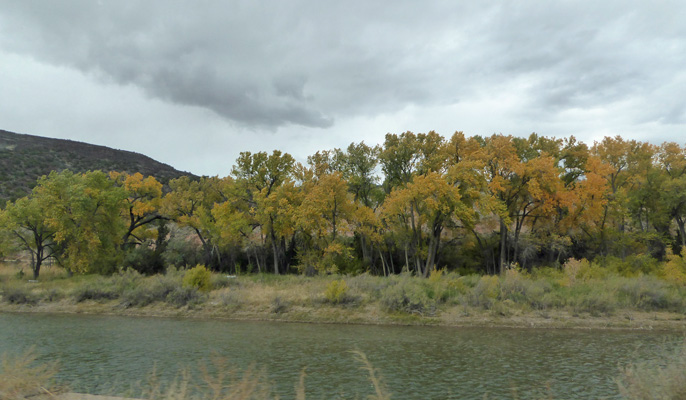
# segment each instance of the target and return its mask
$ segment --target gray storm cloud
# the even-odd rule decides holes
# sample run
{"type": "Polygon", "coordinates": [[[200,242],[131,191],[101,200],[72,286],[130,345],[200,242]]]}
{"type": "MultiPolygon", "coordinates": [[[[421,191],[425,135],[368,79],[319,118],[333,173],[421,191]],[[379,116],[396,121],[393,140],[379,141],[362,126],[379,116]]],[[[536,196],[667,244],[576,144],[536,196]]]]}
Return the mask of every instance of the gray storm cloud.
{"type": "MultiPolygon", "coordinates": [[[[686,62],[684,7],[680,2],[666,3],[661,7],[646,3],[605,2],[601,3],[481,2],[477,5],[399,1],[376,2],[356,1],[336,3],[310,1],[268,2],[182,2],[178,1],[110,2],[76,1],[72,2],[4,1],[0,13],[0,48],[49,63],[75,68],[107,81],[140,87],[150,96],[164,101],[208,109],[228,120],[244,126],[271,129],[292,125],[327,128],[340,118],[394,112],[412,104],[424,106],[454,104],[477,93],[495,95],[504,83],[522,79],[521,100],[535,114],[550,116],[567,109],[596,107],[634,96],[648,96],[653,102],[669,101],[658,96],[673,87],[684,88],[682,70],[686,62]]],[[[651,115],[635,116],[664,123],[684,120],[683,102],[654,108],[651,115]]]]}

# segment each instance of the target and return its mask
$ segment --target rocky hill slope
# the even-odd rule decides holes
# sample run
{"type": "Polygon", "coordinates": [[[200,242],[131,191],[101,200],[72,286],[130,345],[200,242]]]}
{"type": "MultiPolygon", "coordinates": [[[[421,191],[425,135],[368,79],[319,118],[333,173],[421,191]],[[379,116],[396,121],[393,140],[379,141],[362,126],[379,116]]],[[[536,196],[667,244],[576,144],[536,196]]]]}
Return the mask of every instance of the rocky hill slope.
{"type": "Polygon", "coordinates": [[[75,141],[21,134],[0,130],[0,206],[8,200],[14,200],[29,193],[40,176],[49,174],[52,170],[61,171],[67,169],[76,172],[85,172],[90,170],[117,171],[132,173],[139,172],[146,176],[151,175],[163,183],[183,175],[193,176],[141,154],[75,141]]]}

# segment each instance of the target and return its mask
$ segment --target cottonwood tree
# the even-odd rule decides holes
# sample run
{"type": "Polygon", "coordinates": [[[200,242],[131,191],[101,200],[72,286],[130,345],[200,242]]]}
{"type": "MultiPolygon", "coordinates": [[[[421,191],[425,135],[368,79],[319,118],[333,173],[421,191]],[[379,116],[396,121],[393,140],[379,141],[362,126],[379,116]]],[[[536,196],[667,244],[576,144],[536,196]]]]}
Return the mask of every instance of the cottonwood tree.
{"type": "Polygon", "coordinates": [[[0,212],[0,225],[5,233],[9,235],[8,240],[17,243],[20,249],[27,251],[31,254],[31,267],[34,280],[38,280],[43,263],[47,260],[57,258],[61,249],[55,240],[56,229],[47,225],[43,210],[47,209],[46,198],[30,195],[8,203],[6,209],[0,212]]]}
{"type": "Polygon", "coordinates": [[[327,173],[317,176],[313,167],[301,173],[302,190],[304,194],[298,210],[296,219],[298,228],[306,237],[307,248],[302,250],[301,261],[305,262],[305,267],[311,267],[319,271],[335,272],[340,269],[341,260],[351,258],[350,249],[342,239],[351,233],[352,222],[356,208],[348,191],[348,185],[339,172],[327,173]]]}
{"type": "Polygon", "coordinates": [[[217,227],[215,216],[211,213],[216,204],[225,202],[227,189],[231,184],[231,178],[203,177],[198,180],[193,180],[186,176],[169,181],[171,192],[164,196],[161,206],[162,215],[174,221],[180,226],[192,229],[201,244],[205,264],[214,269],[220,269],[222,265],[222,253],[217,243],[220,233],[217,227]]]}
{"type": "Polygon", "coordinates": [[[47,226],[54,231],[54,241],[63,247],[63,251],[60,255],[60,263],[71,272],[84,273],[94,272],[109,273],[116,269],[121,258],[120,246],[126,226],[121,216],[126,204],[126,192],[101,171],[88,172],[83,174],[75,174],[69,171],[53,172],[47,177],[42,177],[34,189],[33,195],[44,199],[43,217],[47,226]]]}
{"type": "Polygon", "coordinates": [[[393,228],[405,231],[406,245],[406,264],[409,268],[411,259],[417,274],[428,276],[435,267],[441,239],[441,235],[446,223],[454,218],[472,223],[472,212],[461,200],[459,188],[449,184],[443,176],[436,172],[430,172],[425,175],[418,175],[405,188],[397,188],[389,195],[384,204],[382,213],[386,222],[393,228]],[[407,250],[409,245],[409,255],[407,250]]]}
{"type": "Polygon", "coordinates": [[[244,201],[248,204],[254,228],[259,229],[258,233],[264,244],[268,242],[271,246],[273,261],[273,270],[275,274],[286,271],[288,262],[286,255],[287,239],[292,242],[294,229],[290,222],[292,213],[289,207],[283,208],[275,206],[293,197],[295,192],[291,182],[295,165],[295,161],[291,155],[276,150],[270,155],[264,152],[254,153],[244,152],[239,155],[236,166],[232,169],[232,173],[242,190],[244,201]],[[279,189],[283,184],[287,184],[287,188],[279,189]]]}
{"type": "Polygon", "coordinates": [[[124,216],[128,224],[128,227],[122,239],[122,248],[125,250],[143,243],[145,239],[149,237],[154,233],[146,230],[153,222],[165,218],[159,213],[159,209],[162,199],[162,184],[152,176],[144,177],[139,172],[131,175],[125,173],[115,172],[110,172],[110,177],[116,184],[124,189],[127,195],[126,202],[126,211],[124,216]]]}

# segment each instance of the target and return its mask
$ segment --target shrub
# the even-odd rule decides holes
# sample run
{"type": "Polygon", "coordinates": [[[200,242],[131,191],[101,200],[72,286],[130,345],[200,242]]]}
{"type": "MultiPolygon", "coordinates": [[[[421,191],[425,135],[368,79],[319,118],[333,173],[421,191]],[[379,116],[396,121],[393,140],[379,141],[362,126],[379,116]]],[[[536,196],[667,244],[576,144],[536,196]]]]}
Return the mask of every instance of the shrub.
{"type": "Polygon", "coordinates": [[[274,313],[278,314],[286,312],[288,308],[288,302],[284,300],[279,296],[275,296],[272,302],[271,308],[271,312],[274,313]]]}
{"type": "Polygon", "coordinates": [[[435,311],[436,307],[435,301],[429,297],[424,289],[419,285],[406,278],[400,280],[394,285],[389,286],[382,291],[381,298],[381,303],[388,311],[402,311],[406,312],[433,315],[435,311]]]}
{"type": "Polygon", "coordinates": [[[223,287],[237,286],[239,285],[237,279],[234,277],[230,278],[224,274],[211,274],[211,287],[214,289],[225,288],[223,287]]]}
{"type": "Polygon", "coordinates": [[[592,290],[584,295],[577,298],[572,298],[574,303],[573,304],[574,310],[578,312],[587,312],[593,316],[608,315],[612,314],[617,309],[617,299],[614,292],[605,290],[606,291],[592,290]]]}
{"type": "Polygon", "coordinates": [[[367,273],[366,273],[348,278],[346,283],[351,290],[358,292],[367,293],[371,298],[378,299],[381,297],[382,290],[389,285],[390,278],[384,277],[372,276],[367,273]]]}
{"type": "Polygon", "coordinates": [[[467,293],[470,287],[465,283],[468,277],[458,277],[456,278],[448,278],[446,284],[447,290],[450,292],[451,296],[460,295],[467,293]]]}
{"type": "Polygon", "coordinates": [[[440,282],[445,274],[445,269],[433,269],[430,274],[428,278],[428,280],[432,283],[436,283],[440,282]]]}
{"type": "Polygon", "coordinates": [[[104,278],[98,276],[98,279],[78,287],[72,292],[72,296],[76,302],[80,302],[88,300],[111,300],[119,298],[120,292],[106,282],[104,278]]]}
{"type": "Polygon", "coordinates": [[[478,284],[481,279],[481,275],[475,274],[470,274],[472,275],[467,275],[460,278],[460,281],[468,288],[473,288],[478,284]]]}
{"type": "Polygon", "coordinates": [[[211,290],[212,286],[211,277],[211,272],[203,265],[198,265],[191,269],[186,271],[183,280],[183,287],[194,288],[198,290],[207,292],[211,290]]]}
{"type": "Polygon", "coordinates": [[[307,275],[312,275],[316,272],[321,273],[360,273],[364,269],[361,263],[356,261],[351,248],[344,244],[339,242],[335,242],[328,245],[323,251],[315,250],[310,250],[302,252],[298,256],[300,263],[298,269],[307,275]]]}
{"type": "MultiPolygon", "coordinates": [[[[117,274],[113,275],[110,279],[109,283],[116,292],[120,295],[129,290],[134,289],[139,286],[144,278],[142,274],[137,271],[133,269],[127,269],[117,274]]],[[[105,284],[103,281],[103,285],[105,284]]]]}
{"type": "Polygon", "coordinates": [[[182,285],[180,281],[172,277],[162,276],[156,276],[140,282],[140,284],[125,291],[122,296],[122,305],[129,307],[142,307],[157,302],[164,302],[169,294],[182,285]]]}
{"type": "Polygon", "coordinates": [[[165,264],[160,252],[156,249],[153,249],[147,246],[140,246],[133,249],[129,250],[124,259],[124,263],[125,267],[133,269],[145,275],[151,275],[163,272],[165,264]]]}
{"type": "Polygon", "coordinates": [[[184,287],[180,286],[182,287],[177,287],[167,294],[165,301],[170,304],[179,307],[188,306],[192,306],[198,304],[202,302],[204,298],[198,291],[197,289],[184,287]]]}
{"type": "Polygon", "coordinates": [[[446,273],[444,269],[439,270],[433,270],[424,285],[427,287],[429,297],[432,298],[441,303],[445,303],[461,294],[465,292],[467,288],[462,281],[462,277],[454,273],[446,273]]]}
{"type": "Polygon", "coordinates": [[[348,287],[345,281],[342,279],[340,280],[334,280],[329,283],[326,288],[324,295],[327,301],[334,304],[344,303],[348,298],[347,294],[348,290],[348,287]]]}
{"type": "Polygon", "coordinates": [[[29,290],[25,288],[21,287],[5,287],[3,290],[3,299],[10,304],[21,304],[34,305],[38,303],[38,297],[29,290]]]}
{"type": "Polygon", "coordinates": [[[662,267],[662,269],[657,273],[668,282],[678,285],[686,285],[686,261],[680,255],[676,255],[668,251],[667,256],[667,262],[662,267]]]}
{"type": "Polygon", "coordinates": [[[597,258],[597,262],[601,265],[608,271],[624,277],[635,277],[644,274],[650,274],[656,272],[659,264],[656,259],[647,254],[641,254],[637,255],[631,255],[624,258],[620,258],[611,256],[597,258]]]}
{"type": "Polygon", "coordinates": [[[590,265],[589,261],[584,258],[578,259],[570,258],[563,264],[562,268],[565,276],[563,280],[562,279],[563,286],[570,286],[575,284],[578,278],[581,278],[582,271],[588,269],[590,265]]]}
{"type": "Polygon", "coordinates": [[[186,232],[183,230],[173,232],[161,257],[165,265],[173,265],[180,268],[183,268],[197,264],[201,259],[200,249],[193,242],[186,239],[186,236],[191,232],[186,232]]]}
{"type": "Polygon", "coordinates": [[[471,295],[471,304],[475,306],[480,306],[487,309],[491,308],[495,300],[499,297],[501,290],[500,280],[499,280],[498,276],[482,276],[474,288],[471,295]]]}
{"type": "Polygon", "coordinates": [[[677,292],[668,286],[665,282],[653,277],[642,276],[642,277],[627,279],[619,288],[619,293],[626,297],[632,307],[647,310],[660,310],[665,309],[680,310],[683,302],[677,292]]]}
{"type": "Polygon", "coordinates": [[[244,302],[242,298],[234,291],[223,291],[220,295],[220,301],[223,306],[225,306],[237,308],[241,306],[244,302]]]}
{"type": "Polygon", "coordinates": [[[43,300],[50,302],[57,301],[63,298],[65,294],[61,291],[53,288],[54,289],[47,290],[42,296],[43,300]]]}

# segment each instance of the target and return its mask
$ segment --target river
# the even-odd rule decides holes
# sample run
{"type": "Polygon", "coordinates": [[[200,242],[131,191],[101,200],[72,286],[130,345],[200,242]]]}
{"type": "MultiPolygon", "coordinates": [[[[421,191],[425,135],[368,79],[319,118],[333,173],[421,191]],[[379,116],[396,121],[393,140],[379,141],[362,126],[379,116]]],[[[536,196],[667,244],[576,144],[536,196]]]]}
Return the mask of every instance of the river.
{"type": "Polygon", "coordinates": [[[133,383],[142,381],[154,368],[162,379],[173,379],[183,367],[196,371],[198,363],[208,363],[213,356],[225,358],[241,370],[252,364],[264,368],[282,399],[292,398],[302,368],[307,367],[306,389],[308,399],[363,398],[372,393],[368,376],[351,354],[352,350],[361,350],[379,371],[395,399],[445,399],[482,398],[486,392],[490,398],[511,398],[514,390],[520,399],[547,395],[549,386],[553,397],[566,399],[615,398],[619,395],[614,380],[623,364],[659,357],[663,349],[671,349],[683,343],[683,335],[674,333],[584,330],[536,330],[520,329],[334,325],[99,316],[27,314],[0,314],[0,353],[18,353],[33,347],[42,361],[60,360],[59,380],[70,384],[73,391],[97,394],[123,394],[133,383]]]}

